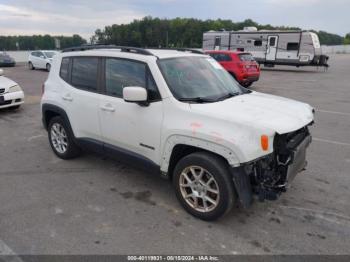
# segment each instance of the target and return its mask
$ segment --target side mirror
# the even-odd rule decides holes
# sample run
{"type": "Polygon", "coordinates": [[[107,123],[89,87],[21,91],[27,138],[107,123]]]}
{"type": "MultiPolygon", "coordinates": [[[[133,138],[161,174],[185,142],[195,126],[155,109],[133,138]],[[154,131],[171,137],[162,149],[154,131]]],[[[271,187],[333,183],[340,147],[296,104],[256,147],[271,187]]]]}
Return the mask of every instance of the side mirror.
{"type": "Polygon", "coordinates": [[[0,69],[0,76],[3,76],[4,74],[4,73],[3,69],[0,69]]]}
{"type": "Polygon", "coordinates": [[[147,103],[148,98],[147,91],[145,88],[141,87],[137,87],[132,86],[134,87],[124,87],[123,90],[123,98],[126,102],[130,102],[139,103],[142,105],[148,105],[148,101],[147,103]]]}
{"type": "Polygon", "coordinates": [[[45,59],[45,56],[41,55],[40,58],[45,59]]]}

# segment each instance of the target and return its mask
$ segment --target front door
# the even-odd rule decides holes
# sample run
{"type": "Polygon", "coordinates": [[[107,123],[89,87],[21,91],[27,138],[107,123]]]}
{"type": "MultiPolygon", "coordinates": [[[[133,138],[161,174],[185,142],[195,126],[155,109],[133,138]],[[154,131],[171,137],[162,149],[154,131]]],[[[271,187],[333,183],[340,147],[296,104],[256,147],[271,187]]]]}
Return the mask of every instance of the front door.
{"type": "Polygon", "coordinates": [[[266,61],[275,61],[276,59],[277,50],[278,42],[278,36],[268,36],[267,52],[266,55],[266,61]]]}
{"type": "Polygon", "coordinates": [[[156,163],[159,162],[160,140],[162,120],[163,120],[163,105],[155,83],[146,63],[136,61],[117,58],[106,58],[104,61],[105,67],[105,71],[104,75],[105,81],[104,95],[100,102],[100,106],[99,110],[101,130],[106,150],[113,147],[120,151],[126,150],[130,153],[145,157],[156,163]],[[123,98],[123,88],[128,86],[137,86],[146,88],[148,92],[148,96],[150,103],[148,106],[127,102],[123,98]]]}

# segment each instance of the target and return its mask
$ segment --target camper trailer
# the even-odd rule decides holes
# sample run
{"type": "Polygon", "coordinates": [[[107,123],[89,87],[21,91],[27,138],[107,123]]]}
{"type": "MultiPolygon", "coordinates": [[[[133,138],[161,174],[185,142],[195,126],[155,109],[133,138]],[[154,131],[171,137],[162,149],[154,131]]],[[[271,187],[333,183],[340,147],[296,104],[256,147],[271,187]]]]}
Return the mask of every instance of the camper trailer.
{"type": "Polygon", "coordinates": [[[258,63],[267,66],[281,65],[302,66],[321,66],[328,67],[327,61],[329,57],[322,54],[319,40],[317,34],[307,31],[287,31],[265,30],[258,30],[254,27],[248,27],[240,31],[213,31],[205,32],[203,36],[203,50],[235,50],[239,51],[250,52],[258,63]]]}

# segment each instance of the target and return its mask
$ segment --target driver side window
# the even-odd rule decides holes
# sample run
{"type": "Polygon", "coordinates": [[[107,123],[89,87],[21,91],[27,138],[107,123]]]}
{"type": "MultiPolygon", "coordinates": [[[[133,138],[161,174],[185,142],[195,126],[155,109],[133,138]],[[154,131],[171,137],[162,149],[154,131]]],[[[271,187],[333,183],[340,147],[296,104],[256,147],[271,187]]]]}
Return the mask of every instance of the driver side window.
{"type": "Polygon", "coordinates": [[[123,98],[123,88],[129,86],[137,86],[146,88],[148,91],[148,97],[150,101],[154,101],[160,98],[157,87],[154,80],[149,71],[145,63],[123,59],[111,58],[106,58],[105,69],[105,84],[106,94],[112,96],[123,98]]]}

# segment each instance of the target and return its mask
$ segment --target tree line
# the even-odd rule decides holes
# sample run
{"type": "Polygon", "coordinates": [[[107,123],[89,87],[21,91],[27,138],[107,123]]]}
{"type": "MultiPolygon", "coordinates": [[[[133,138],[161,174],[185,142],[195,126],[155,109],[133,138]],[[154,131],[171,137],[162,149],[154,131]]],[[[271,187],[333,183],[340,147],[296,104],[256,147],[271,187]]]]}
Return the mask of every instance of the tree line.
{"type": "Polygon", "coordinates": [[[86,44],[86,40],[80,36],[75,34],[72,36],[56,36],[44,35],[22,36],[0,36],[0,51],[5,50],[31,50],[44,49],[49,50],[56,49],[55,39],[59,40],[60,46],[61,49],[74,46],[79,46],[83,44],[86,44]]]}
{"type": "MultiPolygon", "coordinates": [[[[269,24],[262,25],[250,19],[240,22],[234,22],[231,20],[224,20],[220,19],[214,20],[203,20],[191,18],[184,18],[166,19],[154,18],[147,16],[140,20],[135,20],[131,23],[118,25],[116,24],[107,26],[103,29],[97,29],[94,36],[90,39],[92,43],[124,45],[139,47],[187,47],[198,48],[202,47],[202,42],[203,32],[211,30],[241,30],[245,27],[250,26],[258,27],[258,31],[262,29],[269,30],[301,30],[297,27],[273,26],[269,24]]],[[[322,45],[339,45],[345,42],[344,37],[335,34],[331,34],[324,31],[315,31],[318,35],[322,45]]]]}
{"type": "MultiPolygon", "coordinates": [[[[301,30],[297,27],[275,26],[268,24],[262,25],[248,18],[242,22],[234,22],[231,20],[218,19],[214,20],[203,20],[191,18],[159,19],[148,16],[140,20],[135,20],[128,24],[112,25],[105,26],[103,29],[97,29],[91,38],[89,43],[104,44],[111,44],[132,46],[139,47],[182,47],[201,48],[203,33],[210,30],[232,30],[236,31],[248,26],[254,26],[259,30],[263,29],[268,30],[301,30]]],[[[56,49],[55,39],[58,39],[60,43],[60,49],[86,44],[86,40],[76,34],[72,36],[56,36],[44,35],[22,36],[0,36],[0,51],[5,50],[25,50],[48,49],[56,49]]],[[[323,31],[312,31],[317,33],[322,45],[333,45],[350,44],[350,33],[344,37],[323,31]]]]}

